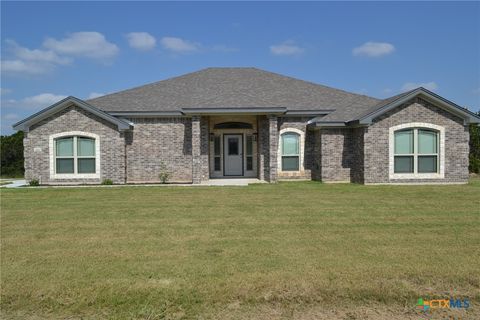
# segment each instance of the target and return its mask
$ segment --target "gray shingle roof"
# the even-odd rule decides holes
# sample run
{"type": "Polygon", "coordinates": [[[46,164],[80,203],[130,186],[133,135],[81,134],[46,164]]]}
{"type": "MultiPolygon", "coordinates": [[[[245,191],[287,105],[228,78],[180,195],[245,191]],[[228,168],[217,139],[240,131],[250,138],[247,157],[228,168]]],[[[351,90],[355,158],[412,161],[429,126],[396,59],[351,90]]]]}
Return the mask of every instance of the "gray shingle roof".
{"type": "Polygon", "coordinates": [[[350,121],[355,120],[360,118],[364,115],[368,114],[390,103],[407,95],[416,90],[414,89],[382,100],[378,100],[374,103],[369,105],[367,104],[357,107],[355,105],[348,107],[343,108],[335,111],[322,118],[322,121],[350,121]]]}
{"type": "Polygon", "coordinates": [[[284,107],[292,111],[299,110],[308,111],[335,109],[336,111],[329,115],[346,120],[351,119],[353,114],[361,114],[374,105],[378,104],[380,100],[367,96],[352,93],[254,68],[208,68],[196,72],[130,89],[89,100],[88,103],[102,110],[109,112],[170,112],[179,111],[183,108],[257,108],[284,107]]]}

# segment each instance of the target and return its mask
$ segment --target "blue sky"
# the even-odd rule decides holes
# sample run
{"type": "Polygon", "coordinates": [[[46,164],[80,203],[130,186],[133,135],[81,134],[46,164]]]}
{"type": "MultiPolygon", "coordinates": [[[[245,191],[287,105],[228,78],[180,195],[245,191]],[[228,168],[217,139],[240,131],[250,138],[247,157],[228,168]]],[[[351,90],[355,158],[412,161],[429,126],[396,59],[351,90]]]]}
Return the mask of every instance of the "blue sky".
{"type": "Polygon", "coordinates": [[[181,3],[135,2],[1,2],[1,116],[2,134],[13,133],[10,125],[68,95],[85,98],[113,92],[212,66],[252,66],[354,92],[382,98],[422,85],[453,101],[474,111],[480,110],[480,2],[357,2],[353,3],[309,2],[181,3]]]}

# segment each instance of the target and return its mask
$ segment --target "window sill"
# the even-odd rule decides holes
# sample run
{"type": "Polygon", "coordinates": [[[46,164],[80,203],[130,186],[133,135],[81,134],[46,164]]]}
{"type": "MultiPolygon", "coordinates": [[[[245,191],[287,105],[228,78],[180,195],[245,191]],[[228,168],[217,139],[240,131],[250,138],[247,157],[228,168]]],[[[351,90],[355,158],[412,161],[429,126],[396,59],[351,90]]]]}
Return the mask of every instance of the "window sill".
{"type": "Polygon", "coordinates": [[[411,173],[407,173],[403,174],[397,173],[399,174],[391,174],[389,178],[392,180],[397,180],[416,179],[444,179],[444,175],[439,173],[411,173]]]}
{"type": "Polygon", "coordinates": [[[94,173],[96,174],[54,174],[52,178],[55,179],[98,179],[100,178],[100,174],[98,173],[94,173]]]}

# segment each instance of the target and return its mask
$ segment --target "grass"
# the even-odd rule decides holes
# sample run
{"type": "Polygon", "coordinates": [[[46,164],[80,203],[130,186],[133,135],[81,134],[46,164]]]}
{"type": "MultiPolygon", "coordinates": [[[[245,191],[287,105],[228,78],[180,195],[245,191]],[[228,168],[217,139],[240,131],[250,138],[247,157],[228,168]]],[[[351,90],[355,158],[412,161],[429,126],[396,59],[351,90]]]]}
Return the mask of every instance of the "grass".
{"type": "MultiPolygon", "coordinates": [[[[62,318],[71,317],[125,319],[188,319],[317,318],[336,308],[353,309],[357,306],[391,310],[413,310],[417,298],[455,296],[477,301],[480,297],[480,180],[474,180],[468,185],[434,186],[390,186],[328,185],[312,182],[292,182],[244,187],[194,187],[57,188],[1,190],[1,306],[3,318],[62,318]]],[[[344,317],[363,317],[347,312],[344,317]]]]}
{"type": "Polygon", "coordinates": [[[5,185],[11,184],[13,182],[11,181],[0,181],[0,186],[5,185]]]}

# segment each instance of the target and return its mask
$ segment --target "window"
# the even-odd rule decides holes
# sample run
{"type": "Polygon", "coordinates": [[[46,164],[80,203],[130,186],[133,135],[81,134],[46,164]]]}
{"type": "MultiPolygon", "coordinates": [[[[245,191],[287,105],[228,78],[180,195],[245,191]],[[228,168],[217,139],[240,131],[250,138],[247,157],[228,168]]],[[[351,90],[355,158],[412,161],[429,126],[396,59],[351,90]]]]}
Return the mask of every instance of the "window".
{"type": "Polygon", "coordinates": [[[299,169],[300,157],[299,134],[292,132],[286,132],[281,135],[281,165],[282,171],[298,171],[299,169]]]}
{"type": "Polygon", "coordinates": [[[214,170],[216,171],[220,171],[221,169],[221,137],[219,136],[215,136],[214,139],[214,170]]]}
{"type": "Polygon", "coordinates": [[[68,137],[62,137],[54,139],[55,157],[55,174],[96,174],[96,141],[94,138],[78,136],[70,136],[68,137]]]}
{"type": "Polygon", "coordinates": [[[253,136],[251,135],[247,135],[246,138],[246,170],[248,171],[252,171],[253,169],[253,136]]]}
{"type": "Polygon", "coordinates": [[[434,130],[419,128],[412,128],[395,131],[394,134],[394,174],[438,173],[439,163],[439,135],[438,131],[434,130]]]}
{"type": "Polygon", "coordinates": [[[228,138],[228,155],[239,155],[239,142],[238,138],[228,138]]]}

